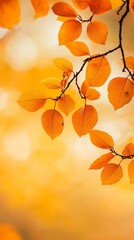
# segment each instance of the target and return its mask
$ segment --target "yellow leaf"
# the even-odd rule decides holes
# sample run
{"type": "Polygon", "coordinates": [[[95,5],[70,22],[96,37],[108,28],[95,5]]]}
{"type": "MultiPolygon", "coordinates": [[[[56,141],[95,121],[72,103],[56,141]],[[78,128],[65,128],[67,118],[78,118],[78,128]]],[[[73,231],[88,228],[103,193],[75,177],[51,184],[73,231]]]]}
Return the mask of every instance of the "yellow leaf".
{"type": "Polygon", "coordinates": [[[59,2],[55,3],[52,7],[53,12],[57,15],[65,17],[75,17],[77,16],[77,12],[75,11],[73,7],[71,7],[68,3],[62,2],[59,2]]]}
{"type": "Polygon", "coordinates": [[[110,153],[107,153],[103,155],[97,159],[91,164],[90,169],[98,169],[102,168],[106,166],[106,164],[108,164],[110,160],[114,157],[114,154],[110,153]]]}
{"type": "Polygon", "coordinates": [[[111,164],[107,164],[102,171],[101,176],[102,184],[105,185],[109,185],[113,184],[117,182],[123,177],[123,173],[122,168],[121,166],[113,163],[109,163],[111,164]]]}
{"type": "Polygon", "coordinates": [[[96,20],[91,22],[90,22],[87,27],[87,34],[90,39],[94,42],[97,43],[102,44],[104,45],[106,41],[108,33],[108,29],[107,25],[100,21],[96,20]]]}
{"type": "Polygon", "coordinates": [[[132,160],[128,166],[128,174],[130,181],[130,183],[134,183],[134,160],[132,160]]]}
{"type": "Polygon", "coordinates": [[[103,149],[109,149],[114,147],[114,142],[111,136],[107,133],[103,131],[97,130],[93,130],[91,131],[90,132],[90,138],[92,143],[96,146],[103,149]]]}
{"type": "Polygon", "coordinates": [[[120,77],[118,77],[111,80],[108,86],[108,96],[109,100],[113,106],[115,110],[120,108],[131,101],[132,98],[134,93],[134,83],[130,80],[126,78],[120,77]]]}
{"type": "Polygon", "coordinates": [[[31,0],[31,2],[36,13],[36,18],[41,17],[47,15],[47,14],[49,10],[49,0],[31,0]]]}
{"type": "Polygon", "coordinates": [[[134,155],[134,144],[132,143],[128,143],[130,144],[127,144],[122,152],[123,155],[126,156],[134,155]]]}
{"type": "Polygon", "coordinates": [[[42,124],[45,131],[49,136],[53,139],[58,136],[60,135],[63,130],[64,126],[64,120],[62,116],[57,110],[53,109],[48,109],[50,110],[47,110],[43,113],[42,118],[42,124]]]}
{"type": "Polygon", "coordinates": [[[98,120],[98,115],[96,110],[93,106],[89,105],[85,105],[85,106],[79,109],[75,112],[74,113],[72,117],[72,122],[75,130],[78,135],[81,136],[86,134],[89,133],[89,132],[96,124],[98,120]]]}
{"type": "Polygon", "coordinates": [[[17,102],[18,102],[20,106],[29,111],[32,112],[39,110],[42,106],[43,107],[46,101],[44,95],[38,91],[36,90],[30,90],[26,92],[21,95],[17,102]]]}
{"type": "Polygon", "coordinates": [[[72,64],[68,59],[64,58],[55,58],[53,61],[57,68],[58,68],[64,72],[71,74],[71,73],[73,70],[73,65],[72,64]]]}
{"type": "Polygon", "coordinates": [[[86,44],[82,42],[78,41],[74,41],[76,42],[70,42],[66,44],[66,46],[74,56],[82,56],[89,55],[89,50],[86,44]]]}
{"type": "Polygon", "coordinates": [[[75,7],[76,7],[81,10],[83,10],[87,8],[88,6],[88,1],[90,0],[72,0],[73,3],[75,7]]]}
{"type": "Polygon", "coordinates": [[[43,80],[42,79],[42,83],[44,84],[44,86],[50,89],[60,89],[61,87],[61,83],[60,85],[61,80],[55,77],[49,77],[43,80]]]}
{"type": "Polygon", "coordinates": [[[92,10],[93,14],[101,14],[106,12],[112,9],[112,6],[110,0],[89,0],[89,4],[88,2],[91,12],[92,10]]]}
{"type": "Polygon", "coordinates": [[[14,25],[18,24],[20,20],[20,5],[19,0],[1,0],[0,3],[0,27],[11,29],[15,26],[14,25]]]}
{"type": "Polygon", "coordinates": [[[58,100],[58,106],[59,110],[60,110],[66,114],[67,116],[72,110],[73,112],[74,106],[75,108],[75,103],[73,99],[68,95],[63,95],[65,96],[61,97],[62,98],[58,100]]]}
{"type": "Polygon", "coordinates": [[[128,57],[126,57],[125,60],[126,62],[126,66],[134,72],[134,57],[130,56],[128,57]]]}
{"type": "Polygon", "coordinates": [[[65,21],[62,25],[59,31],[58,37],[59,41],[59,45],[64,45],[65,43],[65,45],[69,42],[71,42],[77,39],[81,35],[82,29],[82,25],[79,21],[75,20],[67,20],[69,21],[65,21]]]}
{"type": "Polygon", "coordinates": [[[111,68],[109,63],[107,59],[105,58],[107,57],[98,57],[100,58],[95,58],[88,62],[88,64],[86,70],[86,80],[90,87],[91,86],[98,87],[103,85],[105,83],[109,76],[111,72],[111,68]]]}
{"type": "Polygon", "coordinates": [[[85,99],[91,100],[95,100],[99,98],[100,97],[100,93],[95,89],[89,88],[89,86],[86,81],[84,81],[81,87],[81,93],[87,98],[85,99]]]}

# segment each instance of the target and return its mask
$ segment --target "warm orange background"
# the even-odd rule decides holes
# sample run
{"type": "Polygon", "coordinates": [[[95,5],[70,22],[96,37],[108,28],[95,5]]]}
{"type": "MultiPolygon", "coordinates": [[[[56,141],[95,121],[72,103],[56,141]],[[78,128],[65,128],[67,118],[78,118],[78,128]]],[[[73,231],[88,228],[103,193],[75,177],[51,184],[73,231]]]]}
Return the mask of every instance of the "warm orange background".
{"type": "MultiPolygon", "coordinates": [[[[134,240],[134,185],[130,185],[127,174],[127,161],[123,163],[124,171],[124,178],[117,184],[110,186],[102,186],[100,179],[100,171],[89,171],[88,169],[93,160],[107,151],[98,149],[90,143],[89,136],[79,138],[74,131],[71,122],[71,117],[64,116],[65,122],[65,128],[63,133],[59,137],[52,141],[46,134],[42,128],[40,119],[44,109],[34,113],[30,113],[21,108],[16,102],[21,93],[29,89],[43,89],[41,82],[45,77],[52,76],[60,76],[61,72],[52,64],[52,59],[58,57],[65,57],[69,59],[73,62],[75,71],[79,69],[81,62],[83,58],[74,58],[64,46],[58,47],[57,33],[61,23],[55,20],[57,18],[51,12],[46,17],[34,20],[34,12],[29,1],[23,0],[21,2],[22,18],[21,22],[14,30],[10,31],[4,29],[0,29],[0,147],[0,224],[11,224],[4,227],[0,226],[1,232],[15,229],[24,240],[119,240],[134,240]]],[[[133,113],[134,103],[133,101],[121,109],[114,112],[113,108],[108,101],[107,94],[107,82],[104,86],[98,89],[101,93],[101,99],[91,102],[96,108],[99,114],[99,121],[96,128],[110,133],[115,140],[116,146],[116,150],[119,151],[129,142],[134,140],[134,122],[133,113]]],[[[106,46],[100,46],[91,42],[84,32],[81,40],[87,43],[92,54],[106,51],[111,48],[117,45],[118,28],[116,10],[114,10],[104,15],[95,17],[106,22],[109,26],[109,34],[106,46]]],[[[124,32],[124,44],[126,56],[133,55],[134,51],[133,46],[134,33],[133,29],[134,19],[130,14],[125,21],[124,32]]],[[[108,57],[112,67],[112,72],[109,80],[117,76],[124,76],[121,70],[121,61],[117,52],[108,57]]],[[[73,95],[77,102],[77,106],[82,104],[81,99],[78,103],[78,96],[75,90],[75,86],[72,86],[73,95]]],[[[1,240],[19,240],[19,237],[13,237],[9,234],[7,238],[0,237],[1,240]]],[[[80,81],[84,80],[84,71],[81,76],[80,81]]],[[[117,7],[118,1],[113,2],[117,7]]],[[[85,11],[85,18],[88,13],[85,11]]]]}

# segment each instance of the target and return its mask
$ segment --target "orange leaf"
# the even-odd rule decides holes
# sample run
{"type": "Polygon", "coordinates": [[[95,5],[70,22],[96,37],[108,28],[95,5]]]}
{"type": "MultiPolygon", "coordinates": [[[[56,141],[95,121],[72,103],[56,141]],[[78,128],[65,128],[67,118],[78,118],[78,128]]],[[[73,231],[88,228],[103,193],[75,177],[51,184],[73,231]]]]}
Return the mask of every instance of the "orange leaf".
{"type": "Polygon", "coordinates": [[[89,105],[84,105],[86,106],[82,107],[75,112],[74,113],[72,117],[72,122],[75,130],[78,135],[81,136],[87,134],[96,124],[98,120],[98,115],[96,110],[93,106],[89,105]]]}
{"type": "Polygon", "coordinates": [[[96,146],[103,149],[109,149],[114,147],[114,142],[111,136],[107,133],[103,131],[97,130],[93,130],[91,131],[90,132],[90,138],[92,143],[96,146]]]}
{"type": "Polygon", "coordinates": [[[122,168],[120,165],[112,163],[108,164],[107,164],[102,171],[101,176],[102,184],[105,185],[109,185],[113,184],[117,182],[123,177],[123,173],[122,168]]]}
{"type": "Polygon", "coordinates": [[[134,160],[132,160],[128,166],[128,174],[130,181],[130,183],[134,183],[134,160]]]}
{"type": "Polygon", "coordinates": [[[134,73],[134,57],[130,56],[125,58],[126,64],[126,65],[130,70],[131,68],[134,73]]]}
{"type": "Polygon", "coordinates": [[[60,89],[61,88],[61,84],[59,83],[62,81],[55,77],[49,77],[47,78],[43,80],[42,79],[42,84],[43,82],[44,86],[50,89],[60,89]]]}
{"type": "Polygon", "coordinates": [[[132,143],[128,143],[130,144],[127,144],[122,152],[123,155],[126,156],[134,155],[134,144],[132,143]]]}
{"type": "Polygon", "coordinates": [[[29,111],[32,112],[39,110],[42,106],[43,107],[46,101],[44,95],[38,91],[36,90],[30,90],[26,92],[21,95],[17,102],[18,102],[20,106],[29,111]]]}
{"type": "Polygon", "coordinates": [[[60,135],[63,130],[64,126],[64,120],[62,116],[57,110],[53,109],[48,109],[50,110],[45,111],[42,116],[42,124],[44,129],[49,136],[53,139],[58,136],[60,135]]]}
{"type": "Polygon", "coordinates": [[[61,27],[58,35],[59,43],[59,45],[63,45],[69,43],[67,42],[71,42],[77,39],[81,35],[82,29],[82,25],[79,21],[75,20],[69,20],[65,22],[64,22],[61,27]]]}
{"type": "Polygon", "coordinates": [[[87,8],[88,6],[88,1],[90,0],[72,0],[73,3],[75,7],[76,7],[81,10],[83,10],[87,8]]]}
{"type": "Polygon", "coordinates": [[[56,3],[52,6],[52,8],[53,12],[57,15],[65,17],[75,17],[77,16],[77,12],[67,3],[63,2],[58,2],[56,3]]]}
{"type": "Polygon", "coordinates": [[[130,0],[130,6],[134,12],[134,0],[130,0]]]}
{"type": "Polygon", "coordinates": [[[84,81],[81,87],[81,93],[89,100],[95,100],[99,98],[100,97],[100,93],[95,89],[89,88],[89,87],[86,81],[84,81]]]}
{"type": "Polygon", "coordinates": [[[13,226],[9,224],[2,224],[1,222],[0,227],[0,239],[3,240],[22,240],[21,236],[17,233],[13,226]]]}
{"type": "Polygon", "coordinates": [[[20,20],[20,7],[19,0],[3,0],[3,1],[1,0],[0,3],[0,27],[11,29],[15,26],[14,25],[18,24],[18,23],[20,20]]]}
{"type": "Polygon", "coordinates": [[[94,42],[97,43],[102,44],[104,45],[106,41],[108,32],[108,28],[107,25],[100,21],[96,20],[91,22],[90,22],[87,27],[87,34],[90,39],[94,42]]]}
{"type": "Polygon", "coordinates": [[[114,156],[115,155],[111,153],[107,153],[103,155],[97,159],[91,164],[90,169],[99,169],[105,167],[106,163],[107,165],[108,163],[114,156]]]}
{"type": "Polygon", "coordinates": [[[78,41],[74,41],[76,42],[70,42],[66,44],[67,47],[74,56],[82,56],[89,55],[89,50],[86,44],[82,42],[78,41]]]}
{"type": "Polygon", "coordinates": [[[49,0],[31,0],[31,2],[36,13],[36,18],[41,17],[47,15],[47,14],[49,10],[49,0]]]}
{"type": "Polygon", "coordinates": [[[75,19],[75,17],[66,17],[58,16],[56,20],[58,20],[62,22],[64,22],[71,19],[75,19]]]}
{"type": "Polygon", "coordinates": [[[112,6],[110,0],[89,0],[89,5],[90,9],[93,13],[94,14],[101,14],[106,12],[110,10],[111,8],[112,10],[112,6]]]}
{"type": "Polygon", "coordinates": [[[101,86],[105,83],[109,76],[111,72],[111,68],[109,63],[107,59],[105,58],[107,57],[98,57],[100,58],[95,58],[88,62],[88,64],[86,70],[86,81],[88,82],[89,86],[92,86],[97,87],[101,86]]]}
{"type": "Polygon", "coordinates": [[[58,68],[64,72],[69,73],[70,74],[73,70],[73,65],[72,64],[68,59],[64,58],[55,58],[53,61],[57,68],[58,68]]]}
{"type": "Polygon", "coordinates": [[[111,80],[108,86],[108,96],[109,100],[113,106],[115,110],[120,108],[131,101],[132,98],[134,93],[134,83],[130,80],[126,78],[120,77],[118,77],[111,80]]]}
{"type": "Polygon", "coordinates": [[[67,115],[72,111],[73,111],[73,110],[75,106],[74,100],[68,95],[63,95],[65,96],[61,97],[62,98],[58,100],[58,105],[59,109],[67,115]]]}

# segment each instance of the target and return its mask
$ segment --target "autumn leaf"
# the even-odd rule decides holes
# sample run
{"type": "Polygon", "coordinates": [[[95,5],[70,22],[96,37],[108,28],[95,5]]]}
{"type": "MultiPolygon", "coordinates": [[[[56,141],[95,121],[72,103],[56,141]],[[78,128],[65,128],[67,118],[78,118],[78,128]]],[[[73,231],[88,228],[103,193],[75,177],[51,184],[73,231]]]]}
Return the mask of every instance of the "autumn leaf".
{"type": "Polygon", "coordinates": [[[128,143],[130,144],[127,144],[122,152],[123,155],[126,156],[134,155],[134,144],[132,143],[128,143]]]}
{"type": "Polygon", "coordinates": [[[62,22],[64,22],[72,19],[72,20],[76,18],[74,17],[66,17],[58,16],[56,20],[58,20],[62,22]]]}
{"type": "Polygon", "coordinates": [[[63,2],[59,2],[55,3],[52,7],[53,12],[57,15],[65,17],[76,17],[77,15],[77,13],[73,7],[71,7],[71,5],[67,3],[63,2]]]}
{"type": "Polygon", "coordinates": [[[90,133],[90,138],[92,143],[96,146],[103,149],[109,149],[114,147],[114,142],[112,137],[107,133],[103,131],[97,130],[91,130],[90,133]]]}
{"type": "Polygon", "coordinates": [[[81,87],[81,90],[80,90],[82,94],[87,98],[85,99],[91,100],[95,100],[99,98],[100,96],[100,94],[96,89],[90,88],[86,81],[84,81],[81,87]]]}
{"type": "Polygon", "coordinates": [[[75,42],[70,42],[66,44],[66,46],[74,56],[82,56],[89,55],[89,50],[86,44],[82,42],[78,41],[73,41],[75,42]]]}
{"type": "Polygon", "coordinates": [[[82,107],[75,112],[74,113],[72,117],[72,122],[75,130],[78,135],[81,136],[87,134],[96,124],[98,120],[98,115],[96,110],[93,106],[89,105],[84,105],[86,106],[82,107]]]}
{"type": "Polygon", "coordinates": [[[2,0],[4,1],[0,1],[0,27],[11,29],[17,24],[19,23],[20,19],[20,13],[21,15],[20,9],[20,5],[19,0],[2,0]]]}
{"type": "Polygon", "coordinates": [[[53,109],[48,109],[50,110],[47,110],[43,113],[42,118],[42,124],[45,131],[49,136],[53,139],[58,136],[60,135],[63,130],[64,126],[64,120],[62,116],[57,110],[53,109]]]}
{"type": "Polygon", "coordinates": [[[21,107],[31,112],[37,111],[38,110],[42,107],[43,107],[46,101],[44,95],[38,91],[36,90],[30,90],[26,92],[21,95],[17,102],[18,102],[21,107]]]}
{"type": "Polygon", "coordinates": [[[126,66],[133,71],[134,74],[134,57],[130,56],[125,58],[126,66]]]}
{"type": "Polygon", "coordinates": [[[13,226],[9,224],[0,223],[0,239],[3,240],[23,240],[22,238],[13,226]]]}
{"type": "Polygon", "coordinates": [[[117,182],[123,177],[123,173],[122,168],[120,165],[112,163],[108,164],[107,164],[102,171],[101,176],[101,180],[103,185],[109,185],[113,184],[117,182]]]}
{"type": "Polygon", "coordinates": [[[118,77],[111,80],[108,86],[108,96],[109,100],[113,106],[115,110],[120,108],[126,104],[130,102],[134,94],[134,83],[130,80],[126,78],[120,77],[118,77]]]}
{"type": "Polygon", "coordinates": [[[61,87],[61,80],[59,78],[55,77],[47,77],[49,78],[44,78],[46,79],[42,80],[43,85],[48,88],[51,89],[60,89],[61,87]]]}
{"type": "Polygon", "coordinates": [[[73,70],[73,65],[72,64],[68,59],[64,58],[55,58],[53,61],[57,68],[58,68],[64,72],[71,74],[71,73],[73,70]]]}
{"type": "Polygon", "coordinates": [[[130,0],[130,6],[133,11],[134,11],[134,0],[130,0]]]}
{"type": "Polygon", "coordinates": [[[72,111],[73,111],[74,107],[75,107],[75,103],[73,99],[68,95],[63,95],[63,97],[60,97],[62,98],[58,100],[58,106],[59,110],[61,110],[63,112],[67,115],[72,111]]]}
{"type": "Polygon", "coordinates": [[[31,0],[32,5],[36,13],[36,18],[45,16],[45,14],[46,16],[49,10],[49,0],[31,0]]]}
{"type": "Polygon", "coordinates": [[[97,14],[102,14],[112,9],[112,6],[110,0],[89,0],[88,3],[89,6],[91,11],[92,11],[94,15],[97,14]]]}
{"type": "Polygon", "coordinates": [[[59,45],[64,45],[65,43],[65,45],[69,42],[71,42],[77,39],[81,35],[82,29],[82,25],[79,21],[75,20],[69,20],[67,21],[66,21],[62,24],[60,29],[59,32],[58,37],[59,41],[59,45]]]}
{"type": "Polygon", "coordinates": [[[88,1],[90,0],[72,0],[73,3],[75,7],[76,7],[81,10],[83,10],[87,8],[88,6],[88,1]]]}
{"type": "Polygon", "coordinates": [[[114,154],[110,153],[105,153],[107,154],[104,154],[100,157],[95,160],[91,165],[89,169],[98,169],[102,168],[106,166],[106,164],[108,164],[110,160],[114,157],[114,154]]]}
{"type": "Polygon", "coordinates": [[[90,87],[91,86],[98,87],[103,85],[105,83],[109,76],[111,72],[111,68],[109,63],[107,59],[103,56],[104,57],[95,58],[88,62],[88,64],[86,70],[86,80],[90,87]]]}
{"type": "Polygon", "coordinates": [[[130,183],[134,183],[134,160],[133,160],[129,163],[128,168],[128,174],[130,181],[130,183]]]}
{"type": "Polygon", "coordinates": [[[107,25],[100,21],[96,20],[91,22],[90,22],[87,27],[87,34],[90,39],[94,42],[99,44],[103,44],[104,45],[106,41],[108,33],[108,29],[107,25]]]}

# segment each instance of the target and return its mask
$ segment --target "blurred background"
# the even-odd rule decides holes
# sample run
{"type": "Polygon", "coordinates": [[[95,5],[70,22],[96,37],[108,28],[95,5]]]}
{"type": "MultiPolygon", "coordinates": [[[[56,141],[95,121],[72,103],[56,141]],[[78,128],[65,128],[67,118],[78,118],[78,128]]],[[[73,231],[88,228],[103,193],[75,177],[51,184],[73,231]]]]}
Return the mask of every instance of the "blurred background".
{"type": "MultiPolygon", "coordinates": [[[[80,138],[76,135],[71,122],[71,113],[68,117],[64,116],[65,124],[63,133],[53,141],[47,136],[42,127],[41,122],[41,115],[46,108],[51,107],[49,103],[42,109],[35,113],[28,112],[21,108],[17,103],[19,96],[28,89],[39,89],[47,91],[41,82],[45,77],[52,76],[61,77],[62,72],[53,65],[52,60],[57,57],[65,57],[72,61],[75,72],[79,69],[84,58],[75,57],[63,46],[58,47],[58,32],[61,25],[50,9],[48,16],[35,19],[34,17],[35,13],[29,0],[21,0],[21,22],[12,30],[0,28],[0,147],[0,240],[103,240],[107,239],[112,240],[134,240],[134,185],[129,183],[127,168],[129,161],[122,164],[124,173],[124,177],[119,183],[109,186],[102,186],[100,178],[101,171],[88,170],[91,163],[99,156],[107,151],[99,149],[91,144],[88,135],[80,138]]],[[[107,95],[107,83],[98,89],[101,94],[101,99],[90,102],[97,110],[99,114],[99,120],[95,128],[106,131],[112,135],[115,141],[116,150],[120,152],[127,143],[134,142],[134,118],[133,114],[134,102],[132,101],[121,109],[114,111],[112,105],[109,103],[107,95]]],[[[103,16],[96,16],[96,19],[102,19],[109,27],[109,32],[107,41],[105,46],[101,46],[90,41],[86,35],[86,26],[83,26],[83,33],[79,40],[86,42],[92,54],[104,52],[117,45],[118,39],[118,23],[117,8],[121,1],[112,1],[113,6],[113,10],[104,14],[103,16]]],[[[126,19],[124,24],[123,33],[124,37],[123,42],[126,56],[132,56],[134,52],[133,44],[134,38],[134,33],[133,29],[134,21],[134,15],[129,14],[126,19]]],[[[127,76],[127,73],[122,74],[122,63],[120,53],[116,52],[108,56],[112,69],[109,81],[114,77],[123,76],[127,76]]],[[[76,103],[76,109],[83,105],[73,84],[70,91],[76,103]]],[[[79,11],[85,18],[89,16],[89,10],[79,11]]],[[[78,79],[81,83],[84,79],[84,70],[78,79]]],[[[58,93],[50,91],[50,95],[54,95],[58,93]]],[[[52,4],[58,1],[50,1],[50,5],[52,4]]],[[[71,0],[66,2],[71,4],[71,0]]]]}

